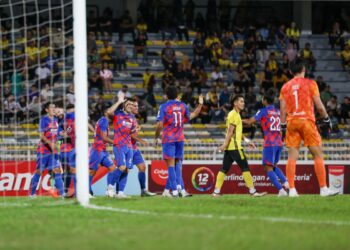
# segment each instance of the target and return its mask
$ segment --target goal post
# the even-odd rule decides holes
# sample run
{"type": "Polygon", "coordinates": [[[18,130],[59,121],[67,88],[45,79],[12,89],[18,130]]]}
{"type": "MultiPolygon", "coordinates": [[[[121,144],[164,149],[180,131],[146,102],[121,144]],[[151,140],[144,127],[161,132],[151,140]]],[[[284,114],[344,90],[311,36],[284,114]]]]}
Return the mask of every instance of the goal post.
{"type": "Polygon", "coordinates": [[[81,205],[85,206],[89,204],[89,189],[88,166],[88,94],[87,59],[86,12],[86,0],[73,0],[73,23],[74,45],[74,78],[75,94],[76,140],[76,170],[77,188],[76,193],[77,199],[81,205]]]}

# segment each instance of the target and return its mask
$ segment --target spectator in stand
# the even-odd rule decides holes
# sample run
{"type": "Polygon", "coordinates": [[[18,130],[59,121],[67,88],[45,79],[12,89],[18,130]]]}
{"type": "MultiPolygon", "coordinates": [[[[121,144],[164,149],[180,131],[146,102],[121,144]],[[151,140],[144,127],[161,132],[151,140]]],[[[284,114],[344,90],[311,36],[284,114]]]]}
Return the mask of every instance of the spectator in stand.
{"type": "Polygon", "coordinates": [[[219,96],[217,92],[217,88],[216,86],[212,86],[205,96],[205,100],[210,102],[210,101],[214,99],[214,96],[216,96],[217,100],[219,96]]]}
{"type": "Polygon", "coordinates": [[[115,62],[114,58],[115,52],[112,46],[110,45],[109,40],[104,40],[103,42],[103,46],[100,48],[99,53],[101,60],[106,62],[115,64],[115,62]]]}
{"type": "Polygon", "coordinates": [[[33,84],[31,87],[31,89],[29,93],[29,99],[31,102],[34,98],[38,98],[39,97],[39,93],[38,88],[36,84],[33,84]]]}
{"type": "Polygon", "coordinates": [[[108,62],[103,62],[102,68],[99,73],[100,77],[102,80],[104,88],[105,93],[107,93],[111,94],[112,92],[112,88],[113,72],[109,69],[109,65],[108,62]]]}
{"type": "Polygon", "coordinates": [[[307,70],[311,71],[311,73],[315,71],[316,64],[316,60],[313,55],[313,52],[311,50],[311,44],[307,42],[305,45],[304,50],[303,48],[300,52],[300,58],[304,60],[306,65],[307,70]]]}
{"type": "Polygon", "coordinates": [[[128,86],[127,85],[123,85],[121,90],[119,90],[117,95],[119,99],[120,97],[120,96],[124,95],[125,98],[131,98],[132,96],[128,89],[128,86]]]}
{"type": "Polygon", "coordinates": [[[112,35],[113,27],[113,12],[111,8],[110,7],[106,7],[103,11],[102,16],[103,17],[99,19],[99,26],[102,31],[103,31],[105,36],[110,36],[112,35]]]}
{"type": "Polygon", "coordinates": [[[165,42],[165,48],[162,49],[161,56],[162,62],[165,70],[167,69],[172,73],[174,74],[175,73],[177,69],[177,65],[175,52],[171,45],[169,41],[165,42]]]}
{"type": "Polygon", "coordinates": [[[291,43],[289,43],[287,47],[286,53],[288,57],[289,62],[290,61],[294,61],[297,56],[297,52],[298,53],[296,49],[295,49],[293,44],[291,43]]]}
{"type": "Polygon", "coordinates": [[[90,52],[90,50],[95,50],[95,51],[97,50],[96,37],[94,32],[91,31],[88,33],[87,48],[90,52]]]}
{"type": "Polygon", "coordinates": [[[47,64],[43,61],[42,61],[35,70],[35,73],[39,81],[43,86],[46,83],[50,82],[51,71],[50,70],[47,64]]]}
{"type": "Polygon", "coordinates": [[[174,85],[175,83],[175,79],[173,75],[169,70],[170,69],[166,69],[165,72],[162,77],[162,85],[163,93],[167,87],[171,85],[174,85]]]}
{"type": "Polygon", "coordinates": [[[344,51],[343,49],[340,53],[340,58],[341,56],[343,70],[349,70],[350,68],[350,50],[349,45],[346,44],[344,47],[344,51]]]}
{"type": "Polygon", "coordinates": [[[220,43],[213,43],[212,46],[211,55],[210,57],[212,65],[224,67],[222,68],[233,68],[234,66],[233,62],[231,61],[230,56],[227,50],[223,50],[220,43]]]}
{"type": "Polygon", "coordinates": [[[91,105],[91,112],[90,116],[92,120],[96,121],[101,118],[104,114],[105,111],[109,106],[105,101],[102,96],[97,96],[97,101],[91,105]]]}
{"type": "Polygon", "coordinates": [[[51,72],[51,74],[53,77],[53,83],[55,83],[59,80],[60,76],[60,73],[58,67],[58,59],[55,52],[54,51],[50,49],[46,58],[44,58],[44,61],[47,66],[51,72]]]}
{"type": "MultiPolygon", "coordinates": [[[[13,94],[15,97],[16,98],[22,95],[24,90],[23,76],[25,76],[25,74],[22,62],[18,62],[16,66],[16,71],[13,71],[11,78],[11,90],[13,94]]],[[[2,72],[0,73],[1,75],[2,73],[2,72]]]]}
{"type": "Polygon", "coordinates": [[[320,94],[325,89],[327,85],[324,81],[323,77],[321,76],[317,76],[316,80],[319,90],[320,94]]]}
{"type": "Polygon", "coordinates": [[[249,87],[247,92],[245,94],[245,106],[249,113],[253,113],[251,112],[256,110],[254,108],[255,106],[257,101],[257,97],[254,93],[254,91],[253,87],[249,87]]]}
{"type": "Polygon", "coordinates": [[[21,107],[17,101],[15,99],[13,95],[9,95],[6,100],[5,100],[3,105],[4,109],[4,115],[5,123],[9,123],[11,118],[15,118],[17,123],[18,120],[19,121],[23,120],[24,117],[22,112],[21,107]]]}
{"type": "Polygon", "coordinates": [[[131,33],[134,41],[134,32],[133,21],[130,15],[130,14],[129,10],[125,10],[123,15],[121,16],[119,26],[119,41],[123,41],[123,37],[125,33],[131,33]]]}
{"type": "Polygon", "coordinates": [[[99,90],[99,94],[103,95],[103,85],[102,78],[101,80],[99,73],[100,71],[101,70],[96,67],[96,62],[92,62],[88,70],[88,74],[89,90],[93,89],[97,89],[99,90]]]}
{"type": "Polygon", "coordinates": [[[150,80],[152,75],[154,75],[154,74],[150,72],[149,68],[146,68],[144,73],[143,74],[143,89],[146,91],[147,90],[149,85],[150,85],[150,80]]]}
{"type": "Polygon", "coordinates": [[[196,87],[197,88],[197,92],[199,96],[201,93],[202,86],[201,85],[200,77],[196,69],[194,68],[192,68],[191,73],[189,77],[190,85],[190,87],[193,91],[196,87]]]}
{"type": "Polygon", "coordinates": [[[282,58],[282,62],[281,63],[280,68],[287,77],[291,79],[292,77],[293,79],[293,75],[290,72],[289,67],[290,69],[290,61],[287,54],[283,54],[282,58]]]}
{"type": "Polygon", "coordinates": [[[207,38],[205,40],[205,54],[207,59],[211,60],[210,55],[211,57],[211,51],[213,48],[213,44],[220,44],[220,40],[218,38],[216,33],[214,32],[209,32],[209,34],[207,38]]]}
{"type": "Polygon", "coordinates": [[[152,109],[152,114],[154,114],[156,113],[156,109],[157,105],[153,90],[155,83],[156,85],[155,76],[153,75],[151,75],[149,81],[149,83],[147,87],[146,92],[143,96],[145,103],[150,109],[151,111],[152,109]]]}
{"type": "Polygon", "coordinates": [[[183,64],[179,63],[181,64],[178,64],[178,68],[175,74],[175,77],[177,81],[179,86],[182,87],[187,87],[188,84],[187,73],[184,69],[183,64]]]}
{"type": "Polygon", "coordinates": [[[143,123],[147,123],[147,109],[148,109],[146,104],[144,100],[143,99],[136,95],[135,97],[134,95],[134,99],[138,104],[138,114],[136,116],[137,119],[140,120],[142,119],[143,121],[143,123]]]}
{"type": "Polygon", "coordinates": [[[98,21],[96,16],[96,12],[94,10],[90,10],[87,18],[87,29],[90,33],[90,31],[94,33],[98,31],[99,27],[98,26],[98,21]]]}
{"type": "Polygon", "coordinates": [[[67,105],[70,104],[76,105],[75,104],[75,97],[74,90],[75,92],[74,88],[74,84],[70,84],[68,87],[68,90],[66,95],[67,101],[67,105]]]}
{"type": "Polygon", "coordinates": [[[334,112],[334,114],[337,114],[340,109],[340,104],[338,104],[337,97],[338,96],[333,95],[327,103],[326,107],[328,111],[329,110],[330,110],[334,112]]]}
{"type": "Polygon", "coordinates": [[[192,62],[191,68],[200,69],[204,69],[204,64],[203,60],[199,55],[195,55],[194,60],[192,62]]]}
{"type": "Polygon", "coordinates": [[[184,54],[181,60],[181,64],[183,65],[183,68],[187,75],[190,75],[191,73],[191,67],[192,69],[191,62],[191,58],[190,60],[189,56],[185,55],[184,54]]]}
{"type": "Polygon", "coordinates": [[[275,34],[275,38],[276,46],[279,52],[284,53],[287,47],[288,40],[287,36],[285,32],[285,25],[283,24],[281,24],[279,28],[277,30],[275,34]]]}
{"type": "Polygon", "coordinates": [[[271,79],[273,76],[277,71],[279,67],[279,65],[275,57],[275,53],[273,52],[271,52],[269,56],[269,58],[265,63],[265,74],[271,74],[271,79]]]}
{"type": "Polygon", "coordinates": [[[203,88],[208,88],[207,83],[208,77],[206,72],[205,72],[204,68],[200,69],[197,70],[199,70],[198,72],[200,80],[201,86],[203,88]]]}
{"type": "Polygon", "coordinates": [[[54,97],[54,92],[53,92],[51,87],[50,84],[46,83],[40,93],[41,99],[44,102],[52,101],[54,97]]]}
{"type": "MultiPolygon", "coordinates": [[[[187,42],[188,40],[189,42],[189,36],[188,29],[186,25],[185,19],[183,14],[178,16],[176,21],[177,27],[176,31],[178,35],[178,40],[181,41],[182,41],[183,34],[187,42]]],[[[181,13],[183,12],[181,11],[180,11],[181,13]]]]}
{"type": "Polygon", "coordinates": [[[147,41],[147,34],[148,26],[144,18],[142,17],[144,16],[139,16],[137,21],[136,28],[136,36],[141,35],[139,34],[143,34],[146,38],[147,41]]]}
{"type": "Polygon", "coordinates": [[[326,106],[328,102],[331,98],[333,96],[332,92],[331,94],[330,85],[327,85],[325,88],[320,94],[321,99],[324,105],[326,106]]]}
{"type": "Polygon", "coordinates": [[[213,83],[213,85],[211,86],[223,87],[224,83],[224,76],[221,70],[220,71],[220,67],[216,66],[211,74],[211,79],[213,83]]]}
{"type": "Polygon", "coordinates": [[[280,69],[282,68],[278,69],[276,74],[274,75],[272,79],[274,89],[275,88],[279,90],[277,91],[280,91],[282,87],[289,79],[282,69],[280,69]]]}
{"type": "MultiPolygon", "coordinates": [[[[30,103],[29,102],[28,108],[28,112],[30,117],[38,117],[42,110],[42,106],[41,99],[38,97],[34,97],[30,103]]],[[[32,122],[35,123],[38,118],[37,118],[32,122]]]]}
{"type": "Polygon", "coordinates": [[[116,68],[121,76],[127,76],[127,62],[128,58],[126,48],[124,45],[121,45],[119,49],[117,49],[116,54],[116,68]],[[123,72],[125,73],[122,73],[123,72]]]}
{"type": "Polygon", "coordinates": [[[350,99],[347,95],[346,97],[345,95],[343,103],[341,105],[341,119],[343,119],[345,125],[346,123],[347,125],[347,119],[350,119],[350,99]]]}
{"type": "Polygon", "coordinates": [[[202,124],[206,124],[210,123],[210,113],[209,115],[210,110],[210,106],[209,101],[205,100],[203,104],[199,115],[198,118],[200,118],[202,124]]]}
{"type": "Polygon", "coordinates": [[[205,56],[205,43],[203,38],[202,37],[202,33],[197,31],[196,34],[195,39],[193,41],[193,46],[192,44],[193,49],[193,53],[194,57],[200,57],[202,60],[205,56]]]}
{"type": "Polygon", "coordinates": [[[228,90],[227,86],[225,86],[220,93],[219,98],[219,105],[222,106],[223,106],[227,103],[229,103],[230,94],[228,90]]]}
{"type": "Polygon", "coordinates": [[[296,27],[296,23],[292,21],[290,27],[287,28],[286,33],[288,40],[289,38],[289,43],[290,43],[296,46],[296,48],[299,52],[299,46],[300,32],[298,28],[296,27]]]}
{"type": "Polygon", "coordinates": [[[336,45],[339,45],[341,50],[343,49],[345,41],[344,38],[344,32],[340,27],[340,26],[339,22],[334,22],[334,23],[330,32],[329,33],[329,42],[331,46],[331,47],[334,51],[336,45]]]}
{"type": "Polygon", "coordinates": [[[213,95],[209,102],[210,108],[209,115],[212,123],[218,123],[224,121],[225,115],[225,113],[220,105],[218,100],[218,96],[217,95],[213,95]]]}
{"type": "Polygon", "coordinates": [[[221,40],[223,52],[223,54],[227,54],[228,56],[232,61],[232,62],[236,62],[237,60],[237,56],[235,52],[235,43],[234,38],[232,32],[227,30],[224,35],[222,39],[221,40]]]}
{"type": "Polygon", "coordinates": [[[267,47],[268,43],[264,40],[263,39],[261,35],[259,35],[257,36],[256,49],[256,58],[258,62],[258,64],[262,67],[264,66],[266,61],[268,60],[270,52],[269,51],[267,47]]]}
{"type": "Polygon", "coordinates": [[[28,119],[30,116],[28,110],[28,106],[29,104],[27,102],[26,96],[21,96],[18,101],[19,107],[20,109],[23,113],[23,117],[24,119],[28,119]]]}

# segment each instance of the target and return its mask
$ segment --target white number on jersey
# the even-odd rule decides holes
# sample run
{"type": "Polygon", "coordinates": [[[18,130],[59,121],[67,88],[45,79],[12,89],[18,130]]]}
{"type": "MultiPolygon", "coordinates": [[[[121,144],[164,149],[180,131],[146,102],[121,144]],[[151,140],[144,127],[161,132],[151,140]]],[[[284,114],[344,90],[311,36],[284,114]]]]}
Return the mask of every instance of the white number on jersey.
{"type": "Polygon", "coordinates": [[[271,116],[270,119],[271,124],[270,127],[270,131],[280,131],[280,118],[278,117],[271,116]]]}

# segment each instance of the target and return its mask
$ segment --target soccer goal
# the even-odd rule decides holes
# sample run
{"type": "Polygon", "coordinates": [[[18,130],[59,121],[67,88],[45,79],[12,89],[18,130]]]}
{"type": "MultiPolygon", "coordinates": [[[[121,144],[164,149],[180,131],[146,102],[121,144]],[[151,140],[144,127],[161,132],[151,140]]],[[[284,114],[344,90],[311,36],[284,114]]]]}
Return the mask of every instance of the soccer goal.
{"type": "Polygon", "coordinates": [[[18,198],[39,195],[60,195],[57,189],[63,189],[64,194],[72,192],[71,179],[67,166],[57,163],[65,160],[59,158],[67,150],[59,143],[66,143],[67,138],[57,138],[57,145],[53,146],[39,138],[43,134],[51,138],[52,134],[58,130],[67,109],[75,107],[76,145],[81,145],[77,147],[76,158],[76,177],[77,181],[76,195],[80,204],[87,205],[89,201],[88,176],[88,153],[87,64],[86,33],[86,0],[5,0],[0,2],[0,67],[1,97],[0,106],[1,110],[0,147],[0,195],[5,204],[8,196],[13,196],[18,198]],[[34,182],[35,187],[33,191],[33,179],[37,171],[37,164],[41,169],[34,182]],[[57,182],[59,178],[63,179],[63,184],[57,182]]]}

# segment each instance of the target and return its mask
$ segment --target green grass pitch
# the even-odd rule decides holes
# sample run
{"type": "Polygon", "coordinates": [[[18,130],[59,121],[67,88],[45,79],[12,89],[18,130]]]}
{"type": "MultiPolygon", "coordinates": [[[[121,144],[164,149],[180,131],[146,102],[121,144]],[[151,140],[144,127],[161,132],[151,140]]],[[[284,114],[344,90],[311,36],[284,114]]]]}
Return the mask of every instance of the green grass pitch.
{"type": "Polygon", "coordinates": [[[46,197],[39,197],[33,201],[26,197],[6,198],[0,198],[0,249],[33,249],[37,250],[44,249],[52,250],[63,249],[83,250],[88,249],[178,249],[182,250],[189,249],[296,249],[350,249],[350,195],[345,195],[325,198],[314,195],[304,195],[298,198],[279,198],[271,195],[257,199],[246,195],[227,195],[216,199],[207,195],[199,195],[191,198],[168,199],[160,197],[133,197],[127,200],[111,199],[100,197],[91,201],[94,208],[84,208],[76,204],[75,200],[56,200],[46,197]]]}

